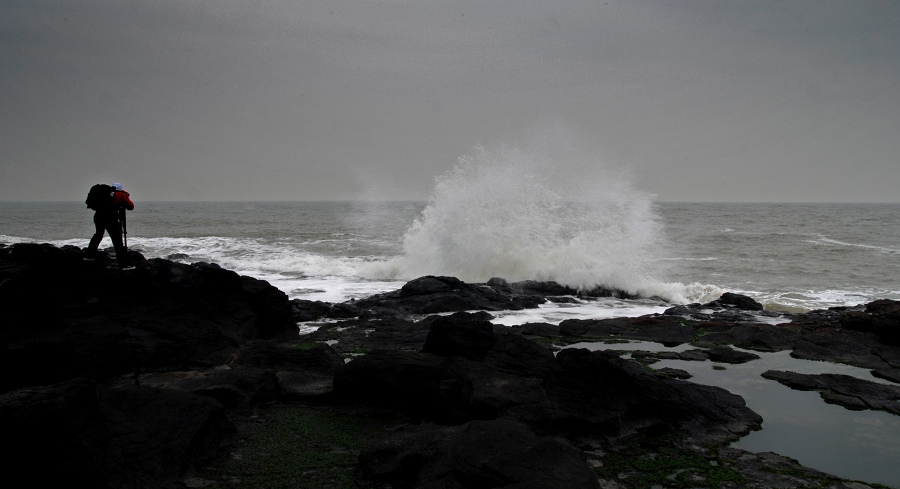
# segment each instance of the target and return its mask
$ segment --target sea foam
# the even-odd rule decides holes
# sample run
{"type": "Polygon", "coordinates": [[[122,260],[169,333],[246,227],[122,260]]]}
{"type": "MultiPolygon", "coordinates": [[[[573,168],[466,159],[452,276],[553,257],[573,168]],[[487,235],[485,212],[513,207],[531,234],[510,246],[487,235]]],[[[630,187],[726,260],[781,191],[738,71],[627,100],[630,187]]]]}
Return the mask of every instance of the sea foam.
{"type": "Polygon", "coordinates": [[[454,276],[468,282],[484,282],[495,276],[511,280],[552,280],[581,290],[602,286],[644,295],[678,295],[675,285],[662,281],[666,267],[664,235],[650,195],[634,189],[625,178],[608,171],[596,161],[569,155],[554,155],[511,146],[501,146],[493,149],[477,146],[451,169],[436,179],[434,191],[427,205],[403,237],[403,254],[389,263],[398,278],[412,278],[428,274],[454,276]]]}

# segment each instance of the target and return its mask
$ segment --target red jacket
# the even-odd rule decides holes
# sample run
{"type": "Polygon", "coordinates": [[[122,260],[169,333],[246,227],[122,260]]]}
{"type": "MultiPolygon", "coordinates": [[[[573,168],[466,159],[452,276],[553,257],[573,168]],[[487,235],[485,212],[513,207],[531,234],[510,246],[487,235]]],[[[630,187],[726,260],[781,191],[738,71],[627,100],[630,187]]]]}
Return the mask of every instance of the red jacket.
{"type": "Polygon", "coordinates": [[[119,191],[115,191],[113,203],[114,207],[121,206],[128,210],[134,210],[134,203],[130,199],[130,194],[123,190],[119,191]]]}

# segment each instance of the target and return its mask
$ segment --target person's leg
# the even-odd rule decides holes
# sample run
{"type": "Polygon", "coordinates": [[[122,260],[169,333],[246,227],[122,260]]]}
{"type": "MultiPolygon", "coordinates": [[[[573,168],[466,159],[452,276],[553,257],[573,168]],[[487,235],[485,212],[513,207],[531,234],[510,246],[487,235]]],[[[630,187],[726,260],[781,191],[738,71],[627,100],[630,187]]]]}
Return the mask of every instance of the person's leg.
{"type": "Polygon", "coordinates": [[[87,256],[91,256],[95,255],[98,249],[99,245],[102,240],[104,234],[105,224],[98,214],[95,213],[94,218],[95,229],[95,233],[92,237],[86,252],[87,256]]]}

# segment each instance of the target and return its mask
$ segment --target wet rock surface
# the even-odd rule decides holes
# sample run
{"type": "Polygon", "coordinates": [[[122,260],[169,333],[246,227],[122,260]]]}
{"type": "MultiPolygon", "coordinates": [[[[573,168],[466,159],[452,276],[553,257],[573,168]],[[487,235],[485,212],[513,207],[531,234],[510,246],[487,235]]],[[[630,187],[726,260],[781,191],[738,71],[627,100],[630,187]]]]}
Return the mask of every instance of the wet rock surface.
{"type": "Polygon", "coordinates": [[[825,402],[837,404],[852,410],[863,410],[868,409],[885,411],[900,416],[900,385],[887,385],[860,379],[851,376],[838,374],[801,374],[793,372],[770,370],[761,374],[765,378],[777,381],[793,389],[805,391],[818,391],[825,402]]]}
{"type": "Polygon", "coordinates": [[[75,378],[58,384],[22,388],[0,395],[0,424],[6,444],[15,448],[4,455],[6,465],[21,474],[28,474],[29,485],[40,487],[177,487],[181,476],[192,466],[208,463],[220,454],[220,444],[234,432],[223,405],[210,397],[173,390],[134,385],[113,388],[82,378],[75,378]]]}
{"type": "MultiPolygon", "coordinates": [[[[792,351],[793,356],[843,362],[872,369],[883,379],[900,379],[900,350],[894,342],[896,307],[891,301],[793,316],[778,315],[781,324],[768,324],[776,315],[760,310],[751,299],[731,294],[710,303],[674,307],[659,315],[601,320],[566,320],[558,326],[536,322],[513,327],[492,324],[490,311],[535,307],[544,301],[571,302],[606,295],[626,297],[621,291],[577,291],[549,282],[538,282],[466,284],[450,277],[422,277],[391,293],[341,304],[291,300],[269,284],[204,263],[185,265],[130,253],[135,270],[113,269],[104,255],[87,262],[78,248],[23,244],[0,248],[0,306],[6,323],[0,335],[3,367],[9,372],[0,385],[0,425],[17,447],[15,466],[33,467],[47,485],[77,482],[93,487],[182,487],[204,485],[254,487],[236,480],[196,480],[194,470],[220,459],[232,444],[236,427],[256,426],[249,414],[259,406],[303,404],[340,412],[350,420],[392,419],[396,427],[361,449],[353,473],[357,487],[644,487],[692,484],[701,487],[868,487],[814,471],[776,454],[753,454],[726,446],[763,422],[738,396],[719,388],[693,384],[677,369],[650,370],[641,363],[666,358],[735,363],[751,361],[755,355],[743,350],[792,351]],[[679,352],[635,352],[633,361],[612,352],[558,347],[578,341],[650,341],[669,346],[692,344],[695,349],[679,352]],[[298,336],[296,322],[319,321],[314,332],[298,336]],[[45,289],[48,282],[58,286],[50,295],[45,289]]],[[[829,402],[897,413],[893,386],[863,384],[834,376],[771,374],[798,387],[820,390],[829,402]]]]}
{"type": "Polygon", "coordinates": [[[657,352],[638,350],[631,353],[632,358],[646,364],[650,364],[660,360],[707,361],[718,363],[740,364],[761,358],[757,355],[749,352],[739,351],[726,346],[716,346],[707,350],[693,349],[680,352],[670,351],[661,351],[657,352]]]}
{"type": "Polygon", "coordinates": [[[378,317],[383,315],[410,314],[430,314],[455,311],[476,310],[494,311],[507,310],[518,310],[537,307],[546,300],[537,295],[500,292],[490,285],[467,284],[453,277],[444,277],[426,276],[409,282],[398,290],[376,295],[356,301],[352,304],[361,315],[378,317]]]}
{"type": "Polygon", "coordinates": [[[363,479],[399,487],[442,487],[446,488],[499,487],[534,488],[549,487],[600,488],[598,479],[586,462],[586,454],[562,438],[537,435],[525,425],[509,419],[478,420],[455,426],[423,425],[366,447],[360,455],[360,471],[363,479]]]}

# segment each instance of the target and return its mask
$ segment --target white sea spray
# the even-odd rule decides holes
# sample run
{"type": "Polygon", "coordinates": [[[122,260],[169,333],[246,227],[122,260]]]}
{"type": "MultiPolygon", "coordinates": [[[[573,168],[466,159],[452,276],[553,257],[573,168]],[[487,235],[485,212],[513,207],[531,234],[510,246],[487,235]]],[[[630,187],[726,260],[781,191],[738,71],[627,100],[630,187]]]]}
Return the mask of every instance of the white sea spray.
{"type": "Polygon", "coordinates": [[[682,295],[675,284],[666,284],[663,278],[668,265],[665,259],[666,241],[650,195],[634,189],[624,177],[607,170],[598,162],[583,159],[559,161],[545,153],[513,146],[501,146],[490,149],[478,146],[438,179],[428,204],[403,238],[403,254],[390,262],[391,272],[402,278],[412,278],[426,274],[454,276],[468,282],[484,282],[495,276],[510,280],[552,280],[575,288],[588,289],[600,286],[646,295],[682,295]]]}

